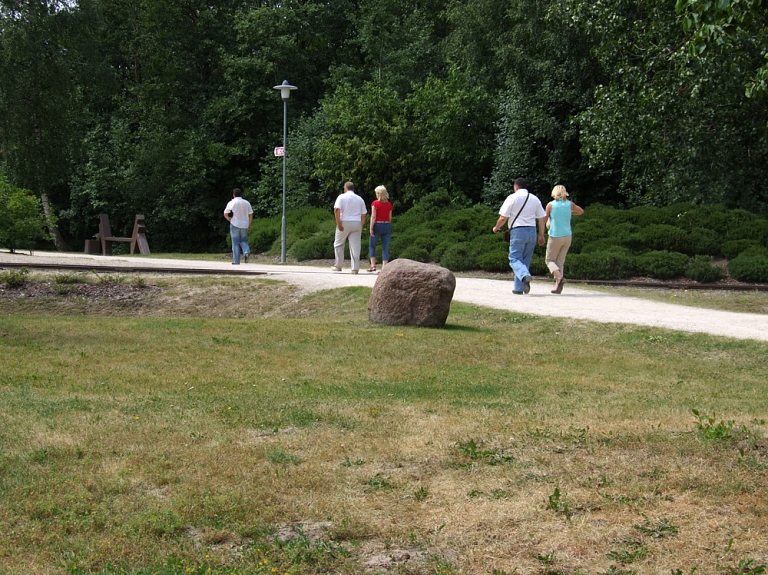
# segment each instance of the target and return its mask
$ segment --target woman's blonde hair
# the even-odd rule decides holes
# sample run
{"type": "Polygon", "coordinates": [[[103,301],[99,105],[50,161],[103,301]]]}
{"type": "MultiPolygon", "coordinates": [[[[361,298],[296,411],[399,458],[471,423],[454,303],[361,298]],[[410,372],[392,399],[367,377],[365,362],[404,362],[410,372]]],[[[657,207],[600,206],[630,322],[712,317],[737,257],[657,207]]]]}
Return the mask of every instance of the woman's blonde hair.
{"type": "Polygon", "coordinates": [[[561,185],[556,185],[553,189],[550,196],[556,200],[565,200],[569,195],[566,190],[565,186],[561,185]]]}
{"type": "Polygon", "coordinates": [[[379,186],[375,188],[375,193],[379,201],[385,201],[385,202],[389,200],[389,196],[386,188],[382,185],[379,186]]]}

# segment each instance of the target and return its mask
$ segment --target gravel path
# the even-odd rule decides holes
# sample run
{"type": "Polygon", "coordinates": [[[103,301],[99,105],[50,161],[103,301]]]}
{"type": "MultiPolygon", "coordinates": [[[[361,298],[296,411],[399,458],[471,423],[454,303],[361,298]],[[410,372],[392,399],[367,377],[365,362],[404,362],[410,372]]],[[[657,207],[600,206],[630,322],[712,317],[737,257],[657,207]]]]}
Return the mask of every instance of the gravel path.
{"type": "MultiPolygon", "coordinates": [[[[553,283],[534,281],[531,286],[531,293],[525,296],[512,295],[510,281],[459,277],[453,300],[526,314],[571,318],[608,323],[623,323],[650,326],[688,332],[698,332],[740,339],[768,340],[768,315],[729,312],[662,303],[573,287],[566,283],[563,293],[558,296],[550,294],[553,283]]],[[[3,263],[88,265],[97,268],[101,266],[121,266],[152,269],[157,267],[231,271],[235,269],[242,272],[285,280],[308,292],[347,286],[373,286],[377,276],[363,271],[353,276],[347,268],[342,272],[334,272],[327,268],[305,266],[248,264],[235,268],[228,262],[195,261],[152,258],[137,258],[44,252],[13,254],[0,251],[0,268],[3,263]]]]}

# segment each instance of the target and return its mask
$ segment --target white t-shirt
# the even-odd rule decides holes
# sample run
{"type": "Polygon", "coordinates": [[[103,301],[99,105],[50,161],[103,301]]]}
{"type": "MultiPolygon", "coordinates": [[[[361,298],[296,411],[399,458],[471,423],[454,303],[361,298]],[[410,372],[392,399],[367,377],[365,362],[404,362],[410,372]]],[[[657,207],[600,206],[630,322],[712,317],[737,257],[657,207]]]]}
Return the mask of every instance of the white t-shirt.
{"type": "Polygon", "coordinates": [[[360,222],[363,214],[367,214],[367,208],[364,200],[353,191],[341,193],[337,198],[334,205],[334,209],[340,209],[340,221],[355,221],[360,222]]]}
{"type": "Polygon", "coordinates": [[[546,213],[539,199],[535,195],[531,194],[523,208],[523,204],[530,193],[525,189],[520,189],[515,192],[506,198],[499,211],[500,215],[509,218],[508,224],[511,224],[516,215],[520,212],[520,214],[515,221],[513,227],[536,226],[536,219],[546,217],[546,213]]]}
{"type": "Polygon", "coordinates": [[[241,197],[236,197],[230,200],[224,210],[224,213],[232,212],[231,225],[240,228],[249,228],[249,215],[254,213],[249,202],[241,197]]]}

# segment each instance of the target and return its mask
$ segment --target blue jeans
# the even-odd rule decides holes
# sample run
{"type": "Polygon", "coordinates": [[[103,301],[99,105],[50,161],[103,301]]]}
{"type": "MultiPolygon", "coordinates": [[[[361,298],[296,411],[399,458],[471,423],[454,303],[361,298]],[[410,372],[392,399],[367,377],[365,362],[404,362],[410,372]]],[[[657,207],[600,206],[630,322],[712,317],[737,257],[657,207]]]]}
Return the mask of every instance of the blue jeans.
{"type": "Polygon", "coordinates": [[[509,252],[509,258],[510,266],[515,274],[513,291],[523,292],[524,287],[522,280],[523,277],[530,275],[529,267],[537,242],[536,226],[520,226],[512,229],[511,234],[509,252]]]}
{"type": "Polygon", "coordinates": [[[391,222],[376,222],[373,227],[374,232],[369,241],[369,257],[373,258],[376,254],[376,248],[377,240],[381,237],[382,253],[382,260],[389,262],[389,246],[391,235],[391,222]]]}
{"type": "Polygon", "coordinates": [[[230,224],[230,233],[232,241],[233,259],[233,264],[240,265],[241,249],[243,254],[250,254],[250,249],[247,242],[248,238],[248,228],[240,228],[230,224]]]}

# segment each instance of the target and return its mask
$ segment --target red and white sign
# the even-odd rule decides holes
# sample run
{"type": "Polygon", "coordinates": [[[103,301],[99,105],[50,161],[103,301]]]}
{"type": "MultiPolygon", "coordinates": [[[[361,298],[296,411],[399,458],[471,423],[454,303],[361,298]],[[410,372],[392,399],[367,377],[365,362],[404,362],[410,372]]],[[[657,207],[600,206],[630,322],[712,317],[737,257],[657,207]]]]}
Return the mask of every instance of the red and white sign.
{"type": "Polygon", "coordinates": [[[285,154],[285,148],[283,147],[275,147],[274,150],[274,156],[278,157],[280,156],[284,156],[285,154]]]}

